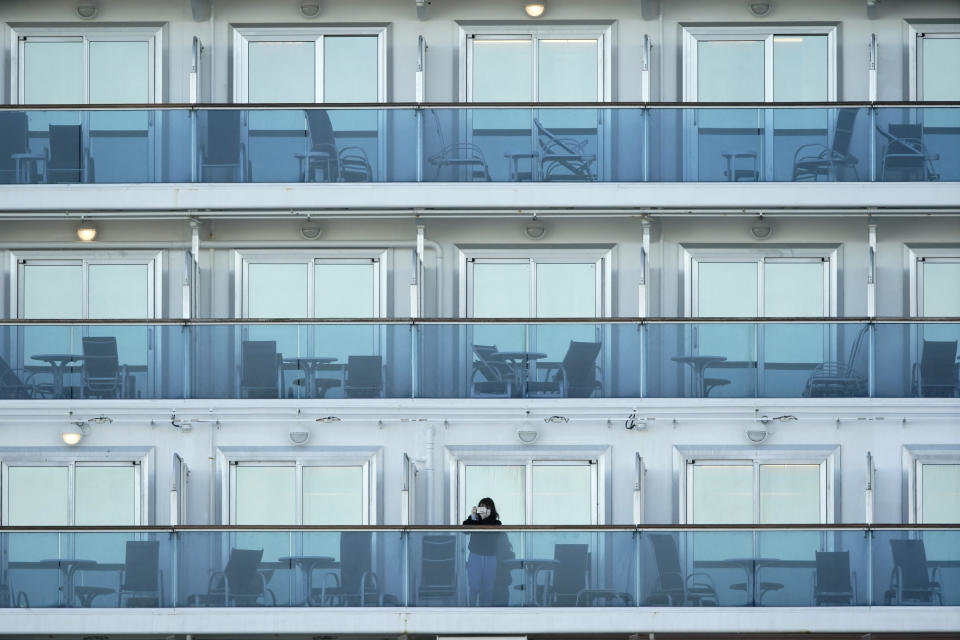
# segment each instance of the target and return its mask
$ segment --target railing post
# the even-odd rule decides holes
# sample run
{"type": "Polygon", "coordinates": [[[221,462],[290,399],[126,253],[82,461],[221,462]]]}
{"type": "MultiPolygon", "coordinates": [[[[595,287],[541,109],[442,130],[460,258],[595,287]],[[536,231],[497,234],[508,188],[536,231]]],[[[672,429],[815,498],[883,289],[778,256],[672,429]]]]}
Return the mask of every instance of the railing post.
{"type": "Polygon", "coordinates": [[[873,535],[872,530],[868,527],[864,532],[864,536],[867,546],[867,558],[868,562],[867,571],[867,584],[868,606],[875,606],[876,604],[874,597],[874,585],[873,574],[874,570],[873,547],[873,535]]]}
{"type": "Polygon", "coordinates": [[[871,321],[868,325],[868,391],[868,397],[872,398],[876,396],[876,323],[871,321]]]}
{"type": "Polygon", "coordinates": [[[877,120],[877,108],[874,104],[869,107],[869,137],[868,135],[869,145],[870,173],[870,181],[873,182],[877,181],[877,153],[876,142],[877,120]]]}
{"type": "Polygon", "coordinates": [[[172,608],[179,605],[178,601],[179,587],[178,589],[179,573],[179,535],[175,528],[170,530],[170,538],[172,542],[170,577],[170,600],[172,608]]]}
{"type": "Polygon", "coordinates": [[[404,607],[410,607],[410,577],[409,573],[410,559],[409,531],[404,527],[401,531],[402,555],[401,565],[403,586],[402,587],[402,599],[404,607]]]}
{"type": "Polygon", "coordinates": [[[412,319],[408,327],[411,334],[410,338],[411,352],[411,398],[415,398],[419,397],[419,382],[418,378],[419,372],[419,361],[420,349],[419,328],[412,319]]]}
{"type": "Polygon", "coordinates": [[[636,604],[634,605],[640,607],[641,593],[640,549],[640,544],[642,536],[642,532],[638,526],[636,526],[633,533],[634,549],[634,591],[636,599],[636,604]]]}
{"type": "Polygon", "coordinates": [[[649,357],[647,334],[647,326],[645,322],[641,321],[638,328],[640,335],[640,384],[639,397],[644,398],[647,396],[647,385],[648,373],[647,369],[649,357]]]}

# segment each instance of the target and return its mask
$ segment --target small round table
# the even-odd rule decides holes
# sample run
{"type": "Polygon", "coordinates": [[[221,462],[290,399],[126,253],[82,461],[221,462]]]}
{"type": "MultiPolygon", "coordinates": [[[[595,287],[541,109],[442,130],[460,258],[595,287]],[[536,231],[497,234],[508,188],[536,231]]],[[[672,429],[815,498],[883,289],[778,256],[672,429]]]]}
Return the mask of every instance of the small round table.
{"type": "Polygon", "coordinates": [[[60,398],[65,397],[64,390],[63,379],[66,368],[69,364],[83,360],[85,356],[76,354],[38,354],[30,356],[32,359],[46,362],[50,364],[53,381],[53,390],[55,397],[60,398]]]}
{"type": "Polygon", "coordinates": [[[294,357],[283,359],[283,363],[292,368],[304,371],[304,384],[308,398],[315,397],[314,375],[319,366],[332,363],[336,361],[337,357],[294,357]]]}
{"type": "MultiPolygon", "coordinates": [[[[536,598],[537,584],[537,578],[540,573],[546,571],[552,571],[559,567],[561,563],[557,560],[552,558],[539,559],[535,558],[505,560],[502,565],[509,570],[518,569],[522,571],[524,578],[523,588],[524,596],[524,606],[546,606],[546,602],[538,603],[536,598]]],[[[544,596],[546,600],[548,585],[544,583],[544,596]]]]}
{"type": "Polygon", "coordinates": [[[529,362],[545,358],[547,354],[540,352],[516,351],[496,351],[487,357],[491,360],[499,360],[509,365],[512,369],[518,395],[527,396],[527,382],[529,374],[529,362]]]}
{"type": "Polygon", "coordinates": [[[305,594],[302,602],[302,606],[307,606],[311,603],[311,599],[313,592],[313,571],[320,569],[337,569],[339,565],[332,556],[313,556],[303,555],[301,556],[288,556],[278,558],[278,561],[288,563],[295,566],[303,573],[304,577],[305,594]]]}
{"type": "Polygon", "coordinates": [[[725,356],[709,355],[691,355],[687,356],[676,356],[671,358],[673,361],[691,366],[694,374],[695,389],[697,393],[697,397],[705,397],[704,380],[704,370],[714,364],[728,360],[725,356]]]}

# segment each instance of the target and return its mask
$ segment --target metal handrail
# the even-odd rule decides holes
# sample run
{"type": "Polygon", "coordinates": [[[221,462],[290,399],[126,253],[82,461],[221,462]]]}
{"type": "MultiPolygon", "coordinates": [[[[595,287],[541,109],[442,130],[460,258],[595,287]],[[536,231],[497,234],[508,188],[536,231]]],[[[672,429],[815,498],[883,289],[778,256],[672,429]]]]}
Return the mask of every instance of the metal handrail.
{"type": "Polygon", "coordinates": [[[661,524],[623,525],[504,525],[479,529],[475,526],[449,525],[204,525],[151,525],[119,527],[115,526],[0,526],[0,533],[47,532],[150,532],[243,531],[392,531],[404,533],[422,530],[426,531],[475,532],[479,530],[516,531],[627,531],[666,530],[682,532],[689,531],[774,530],[803,530],[827,532],[837,530],[859,530],[868,531],[891,530],[960,530],[960,523],[948,524],[892,523],[886,524],[845,523],[825,525],[797,524],[661,524]]]}
{"type": "Polygon", "coordinates": [[[196,111],[211,110],[294,110],[317,109],[397,110],[406,109],[422,110],[429,109],[493,109],[498,108],[521,109],[620,109],[631,108],[674,109],[685,108],[708,109],[756,108],[760,109],[799,108],[817,109],[898,107],[905,108],[943,108],[960,107],[960,101],[875,101],[795,102],[679,102],[444,102],[426,103],[404,102],[368,103],[215,103],[195,104],[189,103],[61,104],[14,104],[0,105],[0,110],[31,111],[75,111],[182,110],[196,111]]]}
{"type": "Polygon", "coordinates": [[[775,325],[790,324],[824,325],[833,324],[960,324],[960,317],[756,317],[752,318],[736,317],[618,317],[516,318],[488,318],[452,317],[414,318],[401,317],[385,318],[201,318],[185,319],[167,318],[145,319],[0,319],[0,326],[57,325],[75,326],[96,325],[135,325],[139,326],[166,325],[192,326],[215,325],[436,325],[483,325],[518,324],[529,325],[572,324],[605,325],[627,324],[636,325],[771,324],[775,325]]]}

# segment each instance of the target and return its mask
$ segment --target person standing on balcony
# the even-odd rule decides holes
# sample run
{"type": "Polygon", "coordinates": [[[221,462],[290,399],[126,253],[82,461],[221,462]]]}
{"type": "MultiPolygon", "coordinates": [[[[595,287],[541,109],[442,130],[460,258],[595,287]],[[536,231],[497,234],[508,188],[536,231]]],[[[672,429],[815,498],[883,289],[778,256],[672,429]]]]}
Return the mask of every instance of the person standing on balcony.
{"type": "MultiPolygon", "coordinates": [[[[467,564],[469,591],[469,605],[489,606],[493,604],[494,583],[497,575],[497,560],[498,542],[503,533],[485,532],[471,533],[468,548],[470,553],[467,564]]],[[[466,526],[498,526],[502,524],[492,498],[486,497],[479,501],[478,505],[472,508],[470,516],[462,522],[466,526]]]]}

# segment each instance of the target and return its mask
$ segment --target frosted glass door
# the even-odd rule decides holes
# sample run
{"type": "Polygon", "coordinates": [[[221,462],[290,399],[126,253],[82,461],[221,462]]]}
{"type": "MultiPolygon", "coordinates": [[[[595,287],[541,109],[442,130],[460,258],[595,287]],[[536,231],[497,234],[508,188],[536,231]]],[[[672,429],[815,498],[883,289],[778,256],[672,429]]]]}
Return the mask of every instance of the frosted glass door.
{"type": "MultiPolygon", "coordinates": [[[[531,314],[531,291],[530,272],[531,266],[528,261],[516,263],[475,263],[472,268],[472,318],[529,318],[531,314]]],[[[473,329],[473,344],[496,346],[501,351],[527,350],[525,327],[521,325],[476,325],[473,329]]]]}
{"type": "MultiPolygon", "coordinates": [[[[598,316],[597,293],[597,263],[536,263],[536,318],[589,318],[598,316]]],[[[571,341],[597,342],[597,327],[589,324],[538,325],[534,349],[547,354],[546,361],[558,362],[562,360],[568,349],[571,341]]]]}
{"type": "MultiPolygon", "coordinates": [[[[328,467],[306,466],[302,470],[302,504],[304,525],[360,525],[365,524],[364,512],[366,508],[364,497],[363,467],[357,466],[328,467]]],[[[303,554],[308,555],[328,556],[339,560],[339,534],[335,532],[312,532],[303,536],[303,554]]]]}
{"type": "Polygon", "coordinates": [[[587,525],[594,524],[593,511],[592,466],[588,464],[534,464],[532,468],[532,486],[531,490],[532,510],[532,524],[573,525],[587,525]]]}
{"type": "Polygon", "coordinates": [[[494,501],[502,523],[510,525],[519,525],[526,524],[526,502],[525,489],[526,467],[522,465],[469,465],[464,468],[464,486],[462,490],[461,511],[460,517],[461,521],[470,515],[472,507],[477,505],[480,499],[488,496],[494,501]]]}
{"type": "MultiPolygon", "coordinates": [[[[691,524],[752,524],[754,516],[753,464],[696,464],[691,474],[692,490],[688,498],[692,503],[691,524]]],[[[753,556],[752,536],[750,532],[698,532],[693,537],[695,560],[722,560],[734,558],[748,558],[753,556]]]]}
{"type": "MultiPolygon", "coordinates": [[[[294,525],[298,523],[296,491],[296,468],[293,464],[286,466],[237,465],[235,469],[234,500],[234,525],[294,525]]],[[[274,561],[279,557],[291,554],[290,540],[286,536],[271,532],[236,532],[236,546],[240,548],[264,549],[263,561],[274,561]]]]}
{"type": "MultiPolygon", "coordinates": [[[[74,523],[78,526],[105,526],[128,527],[140,524],[137,475],[141,467],[130,464],[110,466],[78,465],[75,470],[74,523]]],[[[133,533],[106,533],[94,535],[80,535],[75,537],[75,556],[82,559],[90,559],[106,563],[123,563],[125,559],[125,541],[136,537],[133,533]]]]}
{"type": "MultiPolygon", "coordinates": [[[[922,271],[922,287],[920,305],[921,315],[925,317],[955,318],[960,316],[960,258],[928,259],[919,263],[922,271]]],[[[923,325],[923,338],[927,340],[949,341],[960,340],[960,327],[954,324],[931,324],[923,325]]]]}
{"type": "MultiPolygon", "coordinates": [[[[23,301],[21,317],[28,319],[83,319],[83,268],[81,264],[28,264],[22,266],[23,301]]],[[[30,359],[35,354],[63,354],[80,353],[79,331],[65,325],[30,325],[23,328],[24,342],[23,347],[24,361],[31,365],[45,365],[49,363],[30,359]]]]}
{"type": "MultiPolygon", "coordinates": [[[[375,318],[378,314],[378,264],[370,261],[363,264],[320,263],[314,264],[314,318],[375,318]]],[[[378,351],[378,328],[372,325],[341,325],[325,324],[315,326],[315,351],[317,356],[334,357],[342,364],[348,362],[349,355],[376,355],[378,351]]]]}
{"type": "MultiPolygon", "coordinates": [[[[759,316],[759,300],[758,296],[759,278],[757,262],[698,262],[697,267],[696,304],[696,315],[700,317],[751,318],[759,316]]],[[[696,348],[698,355],[711,355],[722,356],[731,362],[739,362],[751,365],[756,362],[755,335],[754,326],[725,323],[705,325],[698,325],[696,329],[698,334],[696,348]]]]}
{"type": "MultiPolygon", "coordinates": [[[[150,267],[145,264],[89,264],[88,269],[87,298],[88,317],[92,319],[145,319],[153,317],[150,275],[150,267]]],[[[124,325],[102,326],[93,325],[89,330],[90,336],[111,336],[116,338],[119,363],[133,367],[150,367],[152,328],[145,326],[124,325]]]]}
{"type": "MultiPolygon", "coordinates": [[[[276,318],[308,318],[308,266],[302,263],[275,264],[265,263],[250,263],[247,268],[247,288],[246,317],[267,319],[276,318]]],[[[300,327],[296,325],[253,325],[247,327],[247,335],[249,340],[272,340],[277,342],[277,351],[287,358],[310,354],[303,352],[300,327]]]]}
{"type": "MultiPolygon", "coordinates": [[[[920,52],[918,57],[920,65],[919,99],[926,101],[940,101],[957,102],[960,98],[960,34],[926,34],[918,38],[920,52]]],[[[955,109],[928,108],[923,110],[923,123],[925,128],[952,127],[960,127],[960,120],[955,109]]]]}
{"type": "MultiPolygon", "coordinates": [[[[323,36],[323,103],[379,103],[379,41],[377,36],[323,36]]],[[[355,146],[364,150],[373,167],[378,166],[377,124],[378,114],[376,110],[328,110],[333,128],[336,133],[338,147],[355,146]]]]}
{"type": "MultiPolygon", "coordinates": [[[[4,492],[7,503],[8,520],[5,524],[11,526],[66,526],[70,524],[68,483],[69,471],[68,466],[9,466],[8,471],[8,482],[4,492]]],[[[58,533],[41,533],[23,534],[9,533],[9,561],[36,561],[58,557],[60,552],[58,533]]]]}

